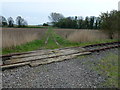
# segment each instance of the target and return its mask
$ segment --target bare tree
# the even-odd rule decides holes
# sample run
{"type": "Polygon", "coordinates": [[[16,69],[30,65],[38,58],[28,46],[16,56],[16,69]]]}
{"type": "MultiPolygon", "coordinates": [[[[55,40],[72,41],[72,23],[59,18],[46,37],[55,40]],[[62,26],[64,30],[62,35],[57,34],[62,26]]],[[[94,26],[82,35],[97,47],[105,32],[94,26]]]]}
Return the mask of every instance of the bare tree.
{"type": "Polygon", "coordinates": [[[14,21],[12,17],[9,17],[8,20],[8,25],[9,27],[13,27],[14,25],[14,21]]]}
{"type": "Polygon", "coordinates": [[[23,19],[22,22],[22,26],[27,26],[28,25],[27,21],[23,19]]]}
{"type": "Polygon", "coordinates": [[[19,27],[23,27],[28,25],[27,22],[28,21],[26,21],[20,16],[19,15],[16,19],[16,23],[18,26],[19,27]]]}
{"type": "Polygon", "coordinates": [[[22,25],[22,17],[20,16],[19,15],[16,19],[16,23],[18,26],[19,27],[23,26],[22,25]]]}
{"type": "Polygon", "coordinates": [[[1,16],[0,17],[0,26],[7,26],[7,21],[5,17],[1,16]]]}
{"type": "Polygon", "coordinates": [[[59,21],[59,20],[64,18],[64,16],[62,14],[58,13],[51,13],[50,16],[47,17],[53,22],[51,23],[55,23],[59,21]]]}

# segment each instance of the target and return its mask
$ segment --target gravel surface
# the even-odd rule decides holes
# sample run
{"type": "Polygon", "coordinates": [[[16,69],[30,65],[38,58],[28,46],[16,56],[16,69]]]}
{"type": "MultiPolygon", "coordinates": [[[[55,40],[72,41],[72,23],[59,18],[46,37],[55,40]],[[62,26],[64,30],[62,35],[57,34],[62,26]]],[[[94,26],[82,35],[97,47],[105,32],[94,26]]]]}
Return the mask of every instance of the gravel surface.
{"type": "Polygon", "coordinates": [[[14,69],[4,70],[3,73],[3,79],[2,77],[3,84],[3,88],[88,88],[93,87],[91,88],[99,87],[103,87],[105,86],[100,86],[100,83],[104,82],[106,78],[106,76],[103,76],[97,73],[99,72],[92,70],[91,66],[96,65],[98,64],[99,60],[100,60],[105,57],[110,53],[118,54],[118,49],[110,49],[112,50],[103,51],[99,53],[97,53],[97,52],[90,55],[88,55],[84,57],[78,57],[74,59],[64,61],[60,62],[52,63],[47,65],[43,65],[35,67],[23,66],[25,67],[19,67],[14,69]],[[88,65],[84,64],[87,63],[88,63],[88,65]]]}

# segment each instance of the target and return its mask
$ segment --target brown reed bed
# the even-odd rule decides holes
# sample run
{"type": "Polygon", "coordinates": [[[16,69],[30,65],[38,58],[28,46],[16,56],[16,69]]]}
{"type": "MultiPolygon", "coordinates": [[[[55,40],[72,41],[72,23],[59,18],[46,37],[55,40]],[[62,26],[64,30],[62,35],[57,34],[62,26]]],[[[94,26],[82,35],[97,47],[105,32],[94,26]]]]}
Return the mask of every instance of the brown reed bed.
{"type": "Polygon", "coordinates": [[[2,42],[2,48],[9,48],[14,47],[18,45],[24,44],[31,41],[35,40],[42,39],[42,38],[44,35],[46,31],[46,29],[41,28],[43,29],[37,28],[2,28],[2,30],[0,30],[0,32],[2,32],[2,35],[1,33],[0,38],[1,36],[2,38],[1,44],[2,42]]]}

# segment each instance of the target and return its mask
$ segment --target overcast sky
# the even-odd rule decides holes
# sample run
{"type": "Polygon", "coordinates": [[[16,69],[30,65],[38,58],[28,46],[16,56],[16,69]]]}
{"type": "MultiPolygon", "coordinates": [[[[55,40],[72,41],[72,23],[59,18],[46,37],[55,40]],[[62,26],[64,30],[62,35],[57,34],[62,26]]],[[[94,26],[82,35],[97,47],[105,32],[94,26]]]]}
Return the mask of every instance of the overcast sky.
{"type": "Polygon", "coordinates": [[[36,25],[41,24],[45,22],[49,22],[48,16],[49,16],[51,12],[53,12],[62,13],[65,17],[70,16],[84,16],[82,17],[89,16],[99,16],[101,12],[104,12],[114,10],[112,9],[118,10],[118,1],[120,0],[19,0],[21,1],[15,0],[1,0],[0,3],[0,15],[5,16],[7,18],[11,16],[12,17],[13,17],[15,21],[15,19],[17,16],[21,16],[25,19],[27,20],[28,24],[32,25],[32,24],[36,25]]]}

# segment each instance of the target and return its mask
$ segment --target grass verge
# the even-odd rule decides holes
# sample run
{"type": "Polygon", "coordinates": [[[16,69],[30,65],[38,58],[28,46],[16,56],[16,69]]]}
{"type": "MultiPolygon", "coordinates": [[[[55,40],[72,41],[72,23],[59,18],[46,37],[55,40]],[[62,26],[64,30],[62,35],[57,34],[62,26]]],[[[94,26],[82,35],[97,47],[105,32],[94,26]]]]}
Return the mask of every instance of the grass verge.
{"type": "Polygon", "coordinates": [[[119,83],[118,79],[119,81],[118,76],[119,78],[120,74],[118,70],[118,66],[119,68],[118,63],[118,54],[113,53],[109,52],[111,53],[107,53],[107,55],[104,55],[106,56],[102,58],[97,60],[96,59],[95,57],[90,55],[91,56],[80,56],[76,57],[78,58],[83,61],[81,62],[91,70],[96,71],[96,73],[97,73],[101,76],[105,77],[105,81],[100,83],[99,83],[98,87],[104,87],[102,86],[109,88],[118,88],[118,83],[119,85],[118,81],[119,83]],[[91,58],[95,59],[94,61],[90,60],[86,60],[89,58],[91,58]]]}
{"type": "Polygon", "coordinates": [[[116,55],[112,53],[110,53],[110,54],[106,56],[106,57],[101,60],[100,61],[96,68],[97,72],[98,70],[100,74],[105,75],[108,77],[106,81],[103,83],[101,84],[107,87],[113,87],[118,88],[118,55],[116,55]]]}
{"type": "Polygon", "coordinates": [[[43,47],[43,42],[44,44],[43,40],[34,40],[36,41],[29,42],[25,44],[19,46],[8,48],[3,48],[2,50],[2,54],[6,54],[18,52],[23,52],[35,50],[39,49],[42,45],[43,47]]]}

